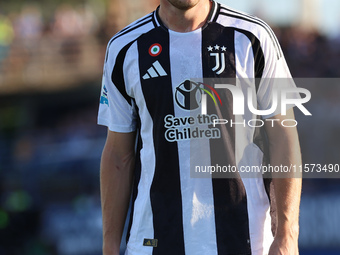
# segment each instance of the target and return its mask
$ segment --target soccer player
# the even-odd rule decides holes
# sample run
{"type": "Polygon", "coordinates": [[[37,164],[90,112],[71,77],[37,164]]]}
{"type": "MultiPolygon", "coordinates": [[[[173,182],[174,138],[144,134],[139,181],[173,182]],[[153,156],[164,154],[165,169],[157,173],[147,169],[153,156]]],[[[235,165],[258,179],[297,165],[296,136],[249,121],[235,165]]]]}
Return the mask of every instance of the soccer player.
{"type": "MultiPolygon", "coordinates": [[[[260,165],[268,157],[272,166],[300,165],[300,151],[296,128],[287,128],[266,120],[263,130],[252,125],[242,128],[236,125],[212,126],[212,118],[222,117],[235,123],[258,118],[253,114],[248,112],[243,115],[233,115],[233,101],[225,89],[215,89],[212,84],[201,83],[192,79],[221,78],[239,79],[258,78],[261,82],[245,83],[256,96],[259,109],[269,109],[273,101],[271,93],[276,84],[274,78],[287,78],[291,77],[277,39],[268,25],[259,19],[230,9],[214,1],[204,0],[160,0],[160,6],[152,13],[136,21],[113,36],[107,47],[99,112],[98,123],[109,127],[101,162],[101,193],[103,220],[103,255],[118,255],[126,215],[131,201],[131,214],[125,255],[178,255],[277,254],[298,255],[298,221],[301,185],[301,178],[280,178],[264,179],[261,174],[255,178],[245,178],[240,172],[229,178],[190,178],[192,163],[228,165],[239,169],[243,166],[260,165]],[[204,94],[215,94],[216,106],[209,104],[206,116],[200,115],[204,94]]],[[[289,109],[285,116],[276,111],[262,119],[274,119],[276,123],[284,119],[294,119],[293,109],[289,109]]],[[[285,86],[294,87],[293,83],[287,82],[285,86]]]]}

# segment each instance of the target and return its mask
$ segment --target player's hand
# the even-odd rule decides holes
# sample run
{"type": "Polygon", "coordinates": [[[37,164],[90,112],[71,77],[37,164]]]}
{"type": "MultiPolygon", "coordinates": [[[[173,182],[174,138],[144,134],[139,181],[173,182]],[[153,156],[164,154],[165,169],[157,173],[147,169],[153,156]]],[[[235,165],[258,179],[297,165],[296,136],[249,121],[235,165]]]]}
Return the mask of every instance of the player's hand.
{"type": "Polygon", "coordinates": [[[299,255],[298,244],[297,238],[285,237],[275,237],[273,242],[270,248],[268,255],[299,255]]]}

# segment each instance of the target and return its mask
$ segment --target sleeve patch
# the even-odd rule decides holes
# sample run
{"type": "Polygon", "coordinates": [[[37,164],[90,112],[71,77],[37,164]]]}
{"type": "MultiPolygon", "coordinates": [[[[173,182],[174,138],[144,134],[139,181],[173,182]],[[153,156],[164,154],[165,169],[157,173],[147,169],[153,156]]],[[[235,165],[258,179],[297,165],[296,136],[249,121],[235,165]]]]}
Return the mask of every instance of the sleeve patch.
{"type": "Polygon", "coordinates": [[[100,104],[106,105],[109,106],[108,96],[108,92],[105,85],[103,85],[103,86],[100,99],[100,104]]]}

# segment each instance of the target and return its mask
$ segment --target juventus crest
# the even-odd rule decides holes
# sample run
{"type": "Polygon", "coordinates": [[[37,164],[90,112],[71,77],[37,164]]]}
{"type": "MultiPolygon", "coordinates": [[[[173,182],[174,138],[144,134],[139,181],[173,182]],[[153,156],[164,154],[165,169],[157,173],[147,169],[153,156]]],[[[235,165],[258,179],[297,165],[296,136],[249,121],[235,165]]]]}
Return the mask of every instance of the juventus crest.
{"type": "Polygon", "coordinates": [[[215,66],[211,69],[218,75],[220,75],[225,69],[225,53],[227,49],[225,46],[220,46],[216,44],[215,46],[208,46],[207,48],[210,53],[210,57],[214,57],[215,59],[215,66]],[[213,52],[214,51],[216,52],[213,52]]]}

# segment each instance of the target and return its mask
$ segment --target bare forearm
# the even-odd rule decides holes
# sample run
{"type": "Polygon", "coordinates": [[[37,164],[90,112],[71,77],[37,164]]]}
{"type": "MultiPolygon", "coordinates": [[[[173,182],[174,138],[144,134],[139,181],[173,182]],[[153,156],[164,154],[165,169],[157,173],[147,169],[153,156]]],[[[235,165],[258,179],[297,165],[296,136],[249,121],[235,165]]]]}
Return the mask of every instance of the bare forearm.
{"type": "Polygon", "coordinates": [[[301,178],[289,178],[285,179],[279,178],[277,179],[273,179],[277,206],[277,223],[276,236],[293,238],[297,241],[298,236],[299,232],[299,211],[301,191],[301,178]]]}
{"type": "MultiPolygon", "coordinates": [[[[277,210],[277,223],[276,235],[284,236],[286,235],[294,237],[297,241],[298,233],[298,225],[302,178],[301,174],[297,173],[284,173],[273,173],[273,180],[277,210]]],[[[273,127],[267,125],[266,128],[269,140],[270,160],[271,165],[276,166],[286,166],[290,169],[290,166],[297,166],[301,165],[301,155],[298,135],[296,127],[284,127],[280,125],[273,127]]],[[[281,121],[286,118],[289,119],[295,119],[293,109],[289,109],[287,112],[287,116],[278,115],[273,118],[278,119],[281,121]]]]}
{"type": "MultiPolygon", "coordinates": [[[[274,241],[271,246],[269,253],[269,255],[298,255],[299,253],[298,245],[299,227],[299,211],[301,191],[301,186],[302,180],[300,176],[282,176],[282,173],[278,173],[279,176],[274,176],[273,180],[275,195],[277,210],[277,227],[274,241]]],[[[276,144],[280,147],[272,150],[271,163],[275,165],[284,165],[288,166],[291,164],[301,164],[301,158],[298,144],[287,143],[287,139],[282,139],[281,144],[276,144]]]]}
{"type": "Polygon", "coordinates": [[[102,220],[103,218],[103,254],[112,255],[119,254],[119,248],[130,198],[132,178],[133,174],[134,160],[134,155],[133,151],[126,153],[117,152],[113,146],[106,145],[103,152],[101,162],[100,182],[101,186],[102,220]]]}
{"type": "MultiPolygon", "coordinates": [[[[278,222],[277,229],[277,235],[293,234],[298,235],[298,227],[299,211],[302,181],[301,176],[295,173],[278,173],[273,175],[273,181],[277,206],[277,218],[278,222]]],[[[279,142],[271,145],[271,165],[281,165],[285,166],[296,165],[296,166],[301,165],[301,158],[300,149],[297,136],[294,138],[282,136],[279,142]]]]}

